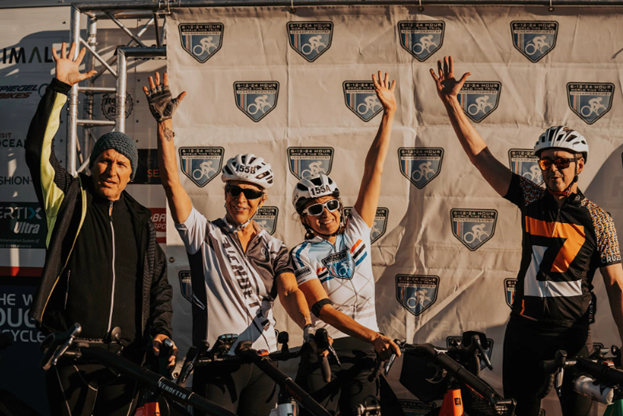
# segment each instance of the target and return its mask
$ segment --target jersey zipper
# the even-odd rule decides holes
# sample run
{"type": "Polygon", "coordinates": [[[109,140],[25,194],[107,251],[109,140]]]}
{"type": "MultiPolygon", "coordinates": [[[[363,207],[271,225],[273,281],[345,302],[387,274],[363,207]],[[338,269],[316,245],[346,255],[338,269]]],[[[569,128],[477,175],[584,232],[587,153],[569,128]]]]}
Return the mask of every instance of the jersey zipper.
{"type": "Polygon", "coordinates": [[[109,219],[112,235],[112,279],[111,298],[111,302],[109,318],[107,332],[110,332],[111,328],[113,311],[114,305],[115,283],[115,235],[112,216],[113,206],[114,202],[111,200],[109,208],[109,219]]]}

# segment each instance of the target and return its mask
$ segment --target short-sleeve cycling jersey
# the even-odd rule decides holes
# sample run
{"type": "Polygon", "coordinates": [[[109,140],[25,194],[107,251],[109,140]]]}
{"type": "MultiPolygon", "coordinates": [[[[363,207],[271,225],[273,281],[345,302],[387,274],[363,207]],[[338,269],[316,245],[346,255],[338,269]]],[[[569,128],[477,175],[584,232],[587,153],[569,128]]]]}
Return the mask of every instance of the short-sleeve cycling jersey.
{"type": "Polygon", "coordinates": [[[249,244],[245,253],[242,249],[238,236],[233,227],[224,218],[210,222],[194,208],[184,223],[175,225],[185,245],[188,254],[191,271],[193,327],[193,345],[206,339],[213,346],[218,336],[234,332],[239,335],[238,341],[253,341],[253,349],[266,349],[274,352],[277,348],[272,309],[277,293],[275,278],[283,273],[293,273],[289,253],[283,242],[261,229],[249,244]]]}
{"type": "Polygon", "coordinates": [[[559,209],[555,199],[549,192],[523,177],[513,174],[509,189],[505,197],[521,209],[523,234],[522,257],[511,315],[521,315],[541,321],[563,326],[570,326],[577,322],[588,323],[594,310],[592,279],[597,268],[622,262],[613,219],[601,208],[589,200],[579,191],[575,194],[571,194],[559,209]]]}
{"type": "MultiPolygon", "coordinates": [[[[317,236],[298,245],[291,252],[298,284],[300,285],[313,279],[319,279],[333,304],[334,308],[347,315],[363,326],[378,332],[378,327],[375,306],[375,282],[372,270],[370,247],[370,228],[353,207],[350,216],[347,220],[343,233],[338,234],[334,244],[317,236]]],[[[312,316],[312,320],[317,327],[327,329],[329,335],[334,339],[347,337],[347,335],[312,316]]]]}

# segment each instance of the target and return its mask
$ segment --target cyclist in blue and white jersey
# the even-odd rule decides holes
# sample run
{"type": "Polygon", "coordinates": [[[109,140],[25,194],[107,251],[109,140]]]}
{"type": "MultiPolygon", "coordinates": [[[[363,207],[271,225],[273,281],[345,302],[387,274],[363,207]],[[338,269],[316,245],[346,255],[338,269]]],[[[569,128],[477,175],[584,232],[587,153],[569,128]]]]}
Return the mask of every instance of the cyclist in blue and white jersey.
{"type": "MultiPolygon", "coordinates": [[[[510,320],[507,326],[504,341],[503,370],[504,396],[517,400],[516,414],[520,416],[539,416],[541,400],[535,396],[545,377],[540,367],[540,361],[554,358],[556,350],[565,350],[569,358],[587,356],[592,350],[590,324],[594,317],[596,299],[592,292],[594,274],[598,268],[604,280],[611,311],[620,336],[623,340],[623,274],[619,245],[613,220],[607,212],[585,197],[578,188],[577,182],[589,155],[588,141],[575,130],[562,126],[549,127],[539,138],[534,147],[546,188],[541,187],[524,177],[513,173],[493,155],[464,113],[457,96],[469,74],[464,74],[460,80],[455,79],[452,57],[438,62],[438,74],[431,70],[437,89],[459,141],[470,160],[495,191],[520,209],[523,234],[522,255],[510,320]]],[[[583,416],[589,413],[592,399],[573,391],[573,373],[566,372],[560,395],[563,416],[583,416]]]]}
{"type": "MultiPolygon", "coordinates": [[[[394,93],[395,81],[390,86],[387,74],[382,78],[379,70],[379,80],[373,75],[376,92],[384,110],[379,130],[366,157],[359,195],[349,218],[345,220],[339,190],[336,183],[328,176],[321,174],[302,179],[296,186],[293,193],[293,204],[306,230],[306,240],[291,251],[298,283],[311,308],[315,325],[327,329],[342,365],[330,359],[333,379],[339,378],[360,359],[367,359],[373,367],[377,353],[383,359],[388,359],[393,351],[400,356],[400,350],[390,338],[379,333],[375,308],[375,282],[372,270],[370,233],[375,219],[381,187],[381,176],[389,145],[396,104],[394,93]]],[[[368,367],[353,378],[343,376],[337,388],[326,388],[316,354],[310,354],[302,357],[296,381],[312,393],[315,399],[334,414],[338,409],[342,416],[351,415],[355,406],[361,404],[366,397],[379,395],[376,383],[367,380],[373,369],[368,367]]]]}
{"type": "MultiPolygon", "coordinates": [[[[278,297],[291,318],[302,328],[311,325],[309,309],[304,296],[297,285],[288,251],[282,241],[273,237],[252,219],[267,199],[266,191],[273,186],[274,176],[270,165],[261,158],[251,154],[240,154],[228,160],[221,177],[225,184],[225,202],[226,214],[220,219],[209,221],[193,207],[191,200],[179,180],[172,126],[172,116],[185,94],[173,99],[168,87],[168,77],[165,72],[162,85],[158,75],[149,78],[150,88],[144,87],[152,113],[158,122],[158,154],[161,178],[173,219],[187,250],[191,271],[193,299],[193,344],[206,340],[213,346],[219,335],[237,332],[239,341],[253,341],[253,348],[276,351],[277,347],[272,310],[274,300],[278,297]]],[[[193,383],[193,391],[242,416],[266,416],[276,404],[275,383],[253,364],[234,365],[196,368],[193,383]]]]}

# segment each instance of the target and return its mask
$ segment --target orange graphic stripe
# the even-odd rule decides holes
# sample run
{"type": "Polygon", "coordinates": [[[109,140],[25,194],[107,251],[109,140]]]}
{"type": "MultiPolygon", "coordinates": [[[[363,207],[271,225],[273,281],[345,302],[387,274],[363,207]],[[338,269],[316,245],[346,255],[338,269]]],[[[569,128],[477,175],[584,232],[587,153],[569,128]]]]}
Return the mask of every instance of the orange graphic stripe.
{"type": "Polygon", "coordinates": [[[554,272],[563,273],[567,271],[570,265],[577,255],[585,241],[585,233],[584,226],[575,224],[552,222],[548,222],[526,217],[526,229],[529,234],[536,236],[551,238],[561,238],[565,240],[553,263],[551,271],[554,272]]]}
{"type": "Polygon", "coordinates": [[[362,243],[362,240],[361,239],[357,241],[353,246],[350,251],[352,252],[350,253],[354,253],[355,249],[362,243]]]}

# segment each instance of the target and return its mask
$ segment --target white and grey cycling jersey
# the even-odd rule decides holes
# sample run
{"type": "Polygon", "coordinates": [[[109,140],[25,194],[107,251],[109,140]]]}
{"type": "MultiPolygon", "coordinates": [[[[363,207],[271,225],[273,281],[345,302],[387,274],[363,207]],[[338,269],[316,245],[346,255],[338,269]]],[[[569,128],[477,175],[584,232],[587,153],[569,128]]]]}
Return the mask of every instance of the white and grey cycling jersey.
{"type": "MultiPolygon", "coordinates": [[[[370,228],[355,209],[351,209],[351,215],[348,219],[343,233],[338,234],[334,245],[320,237],[307,240],[294,248],[291,252],[298,286],[313,279],[319,279],[333,304],[333,307],[352,318],[361,325],[378,332],[378,326],[375,307],[375,282],[372,270],[370,247],[370,228]]],[[[312,316],[312,320],[317,327],[326,328],[330,336],[335,339],[349,336],[312,316]]]]}
{"type": "Polygon", "coordinates": [[[186,247],[191,270],[193,323],[193,345],[206,339],[212,346],[220,334],[238,333],[238,341],[253,341],[253,349],[264,349],[275,351],[277,347],[272,309],[277,293],[275,279],[282,273],[293,273],[290,257],[285,244],[254,224],[255,228],[260,230],[244,252],[234,228],[228,224],[225,218],[210,222],[194,208],[184,223],[175,225],[186,247]]]}

